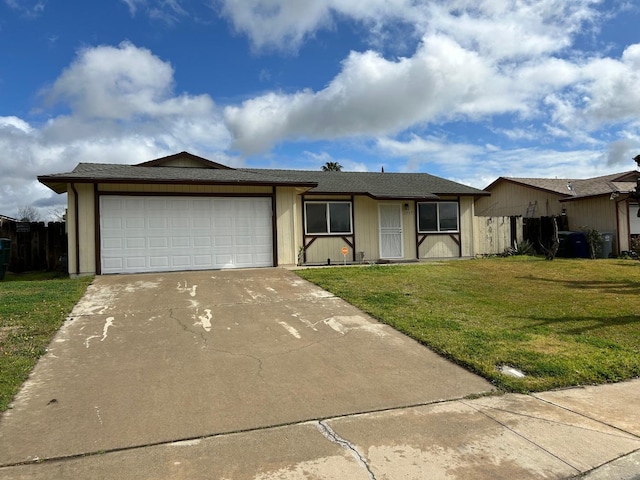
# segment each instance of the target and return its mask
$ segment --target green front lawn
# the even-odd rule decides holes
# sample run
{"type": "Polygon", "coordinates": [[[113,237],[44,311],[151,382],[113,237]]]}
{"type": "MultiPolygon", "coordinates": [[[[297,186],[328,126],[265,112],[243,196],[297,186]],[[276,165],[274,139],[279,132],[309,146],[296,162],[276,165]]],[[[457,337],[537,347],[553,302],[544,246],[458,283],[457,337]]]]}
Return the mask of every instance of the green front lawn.
{"type": "Polygon", "coordinates": [[[593,260],[559,259],[548,261],[535,257],[511,257],[401,265],[326,268],[298,270],[298,275],[334,293],[381,321],[390,325],[456,362],[482,375],[502,390],[522,392],[545,390],[560,387],[621,381],[640,376],[640,262],[628,260],[593,260]],[[521,379],[506,376],[496,368],[504,365],[515,367],[527,375],[521,379]]]}
{"type": "Polygon", "coordinates": [[[41,273],[15,275],[8,272],[4,280],[0,282],[0,413],[5,410],[20,386],[25,380],[41,355],[45,353],[47,345],[85,291],[92,278],[88,277],[73,280],[53,274],[41,273]]]}

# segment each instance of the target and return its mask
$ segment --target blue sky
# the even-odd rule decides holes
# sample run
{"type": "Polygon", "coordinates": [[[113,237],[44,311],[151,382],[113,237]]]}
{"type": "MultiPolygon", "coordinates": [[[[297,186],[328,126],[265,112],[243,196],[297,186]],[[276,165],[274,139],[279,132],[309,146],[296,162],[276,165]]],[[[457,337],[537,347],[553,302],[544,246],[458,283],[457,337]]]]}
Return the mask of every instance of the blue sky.
{"type": "Polygon", "coordinates": [[[337,161],[347,170],[427,172],[483,189],[499,176],[582,178],[635,169],[632,158],[640,152],[640,4],[625,0],[242,0],[116,0],[106,1],[0,0],[0,214],[15,216],[21,206],[34,205],[44,217],[62,210],[66,200],[36,182],[36,175],[71,171],[78,162],[138,163],[184,150],[231,166],[318,169],[327,161],[337,161]]]}

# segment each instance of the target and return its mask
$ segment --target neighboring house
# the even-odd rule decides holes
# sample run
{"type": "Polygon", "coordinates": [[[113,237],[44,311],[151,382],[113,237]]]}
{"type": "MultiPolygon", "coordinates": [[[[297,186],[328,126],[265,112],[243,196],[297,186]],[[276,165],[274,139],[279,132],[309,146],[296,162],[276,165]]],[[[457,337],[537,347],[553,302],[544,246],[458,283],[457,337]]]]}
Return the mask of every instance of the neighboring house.
{"type": "Polygon", "coordinates": [[[602,233],[612,233],[616,236],[613,245],[614,253],[629,250],[631,236],[640,235],[640,218],[638,218],[638,203],[629,195],[635,190],[640,173],[636,171],[630,171],[610,175],[585,179],[512,178],[500,177],[484,189],[491,193],[491,197],[480,197],[476,202],[476,214],[485,216],[520,215],[531,218],[544,216],[567,215],[569,230],[578,231],[583,228],[595,229],[602,233]]]}
{"type": "Polygon", "coordinates": [[[231,168],[182,151],[178,154],[135,165],[81,163],[72,172],[41,176],[38,180],[58,193],[68,192],[69,270],[71,274],[101,274],[274,266],[300,263],[315,264],[387,260],[392,261],[474,256],[473,226],[474,199],[489,193],[424,173],[362,173],[231,168]]]}
{"type": "Polygon", "coordinates": [[[3,215],[0,215],[0,226],[4,225],[6,223],[17,223],[18,221],[17,219],[3,215]]]}

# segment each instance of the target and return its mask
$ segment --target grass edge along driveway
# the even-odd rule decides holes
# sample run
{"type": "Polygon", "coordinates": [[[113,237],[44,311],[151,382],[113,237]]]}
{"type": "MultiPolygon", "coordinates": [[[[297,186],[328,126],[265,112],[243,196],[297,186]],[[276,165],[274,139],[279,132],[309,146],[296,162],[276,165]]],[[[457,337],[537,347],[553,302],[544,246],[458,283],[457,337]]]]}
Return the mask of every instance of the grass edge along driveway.
{"type": "Polygon", "coordinates": [[[342,298],[382,322],[395,328],[457,363],[485,377],[501,390],[515,392],[530,392],[562,387],[616,382],[640,376],[640,262],[628,260],[603,260],[557,259],[550,262],[537,257],[518,257],[447,261],[402,265],[380,265],[297,270],[297,274],[342,298]],[[514,378],[499,372],[500,365],[515,367],[527,375],[523,378],[514,378]]]}
{"type": "Polygon", "coordinates": [[[55,334],[62,325],[74,306],[82,296],[93,277],[85,277],[74,279],[43,273],[25,274],[15,275],[8,272],[5,279],[0,282],[0,413],[5,411],[22,384],[27,378],[40,357],[46,352],[46,348],[55,334]]]}

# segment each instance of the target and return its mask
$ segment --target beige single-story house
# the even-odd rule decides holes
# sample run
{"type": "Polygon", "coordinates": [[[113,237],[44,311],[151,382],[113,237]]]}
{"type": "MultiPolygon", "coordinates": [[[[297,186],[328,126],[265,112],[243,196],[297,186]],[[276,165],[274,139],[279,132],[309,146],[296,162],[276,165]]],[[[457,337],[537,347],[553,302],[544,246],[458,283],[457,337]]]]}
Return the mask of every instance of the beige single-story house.
{"type": "Polygon", "coordinates": [[[68,194],[69,271],[71,275],[129,273],[275,266],[300,264],[355,263],[366,261],[404,261],[434,258],[471,257],[475,255],[473,236],[474,200],[489,193],[424,173],[389,173],[337,172],[233,168],[184,152],[135,165],[81,163],[71,172],[39,176],[38,180],[56,192],[68,194]]]}
{"type": "Polygon", "coordinates": [[[602,233],[612,233],[615,237],[613,244],[613,253],[618,254],[629,249],[631,237],[640,235],[640,218],[638,218],[638,203],[631,194],[635,191],[640,174],[636,170],[585,179],[526,178],[500,177],[484,189],[491,193],[491,197],[479,197],[476,203],[476,214],[484,216],[521,215],[526,218],[532,218],[544,216],[566,216],[569,230],[578,231],[584,228],[595,229],[602,233]]]}

